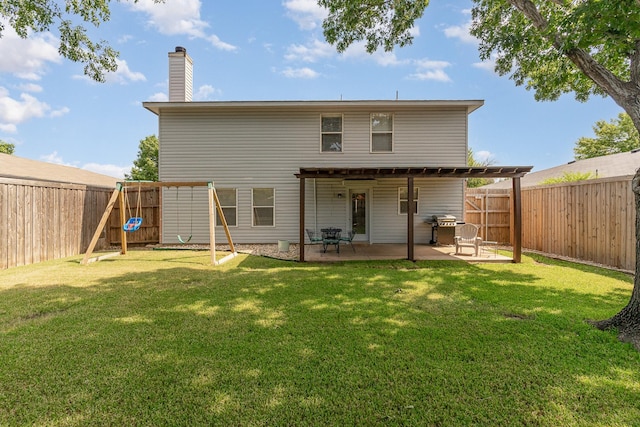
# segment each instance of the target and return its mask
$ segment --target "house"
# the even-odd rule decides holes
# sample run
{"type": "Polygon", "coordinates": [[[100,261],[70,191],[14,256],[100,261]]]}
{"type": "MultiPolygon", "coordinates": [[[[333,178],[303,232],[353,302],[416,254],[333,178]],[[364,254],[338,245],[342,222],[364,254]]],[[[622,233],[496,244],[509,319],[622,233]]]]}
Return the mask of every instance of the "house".
{"type": "MultiPolygon", "coordinates": [[[[450,215],[463,219],[465,178],[475,176],[519,178],[532,167],[502,167],[470,168],[466,166],[468,141],[468,115],[483,105],[481,100],[307,101],[191,102],[193,62],[183,47],[169,53],[169,102],[144,102],[144,107],[157,115],[159,122],[159,175],[161,181],[213,181],[235,243],[274,243],[279,240],[303,241],[306,228],[317,231],[328,226],[356,232],[355,241],[372,243],[428,243],[432,237],[430,221],[433,215],[450,215]]],[[[161,240],[166,243],[177,242],[178,235],[190,233],[194,243],[209,243],[206,188],[191,189],[164,188],[161,240]]],[[[218,217],[216,235],[225,238],[218,217]]]]}
{"type": "MultiPolygon", "coordinates": [[[[532,172],[523,177],[521,181],[521,187],[529,187],[539,185],[544,181],[550,178],[560,178],[566,173],[574,173],[591,174],[591,178],[609,178],[634,175],[640,166],[640,149],[636,149],[631,151],[569,162],[565,164],[538,171],[532,172]]],[[[508,180],[493,183],[482,187],[484,189],[507,189],[511,188],[511,182],[508,180]]]]}

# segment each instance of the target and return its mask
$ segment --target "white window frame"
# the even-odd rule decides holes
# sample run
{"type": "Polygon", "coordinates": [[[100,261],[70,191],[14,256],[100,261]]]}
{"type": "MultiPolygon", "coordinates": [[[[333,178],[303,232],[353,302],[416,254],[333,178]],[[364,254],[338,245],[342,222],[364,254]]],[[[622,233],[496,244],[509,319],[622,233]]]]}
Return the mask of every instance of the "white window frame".
{"type": "MultiPolygon", "coordinates": [[[[408,215],[408,187],[398,187],[398,215],[408,215]],[[407,212],[402,212],[402,202],[407,202],[407,212]],[[402,198],[402,193],[403,189],[406,194],[407,194],[407,198],[402,198]]],[[[419,188],[414,186],[415,197],[414,195],[415,210],[414,215],[418,215],[420,210],[419,207],[419,188]]]]}
{"type": "Polygon", "coordinates": [[[395,138],[394,134],[395,124],[395,117],[394,113],[384,113],[381,112],[377,113],[370,113],[370,153],[379,154],[386,154],[393,153],[395,148],[395,138]],[[373,144],[374,134],[391,134],[391,150],[379,151],[381,150],[374,150],[373,144]],[[377,131],[374,130],[373,122],[376,116],[386,116],[390,118],[391,122],[391,130],[377,131]]]}
{"type": "Polygon", "coordinates": [[[344,152],[344,115],[336,113],[334,114],[321,114],[320,119],[320,153],[340,153],[344,152]],[[340,135],[340,151],[328,150],[324,150],[323,139],[324,135],[340,135]],[[341,125],[340,128],[341,128],[340,132],[323,131],[323,119],[326,118],[340,118],[341,125]]]}
{"type": "MultiPolygon", "coordinates": [[[[223,205],[219,206],[224,210],[226,207],[227,209],[231,208],[235,209],[235,216],[234,220],[235,222],[232,226],[229,222],[229,219],[225,212],[225,218],[229,227],[238,227],[238,188],[217,188],[216,190],[218,194],[220,191],[233,190],[235,193],[235,205],[223,205]]],[[[222,227],[222,223],[219,223],[220,219],[216,210],[216,227],[222,227]]]]}
{"type": "Polygon", "coordinates": [[[252,227],[257,227],[261,228],[268,227],[274,228],[276,223],[276,194],[275,188],[271,187],[257,187],[251,189],[252,205],[251,211],[252,217],[252,227]],[[270,225],[256,225],[255,208],[271,208],[273,211],[272,217],[274,222],[270,225]],[[268,189],[272,190],[273,206],[257,205],[254,203],[255,195],[255,190],[264,190],[268,189]]]}

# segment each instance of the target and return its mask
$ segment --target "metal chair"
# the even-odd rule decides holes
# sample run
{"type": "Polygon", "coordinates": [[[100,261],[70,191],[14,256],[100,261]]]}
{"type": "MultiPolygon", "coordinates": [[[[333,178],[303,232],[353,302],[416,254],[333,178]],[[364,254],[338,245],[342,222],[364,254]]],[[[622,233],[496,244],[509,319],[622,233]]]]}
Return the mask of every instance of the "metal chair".
{"type": "Polygon", "coordinates": [[[356,232],[350,231],[344,236],[340,236],[340,241],[350,245],[354,253],[355,253],[355,249],[352,242],[356,232]]]}
{"type": "Polygon", "coordinates": [[[323,240],[322,236],[312,230],[308,229],[305,229],[311,244],[322,244],[323,240]]]}
{"type": "Polygon", "coordinates": [[[478,236],[478,226],[471,224],[463,224],[459,229],[456,236],[454,238],[456,249],[456,254],[460,253],[462,247],[471,247],[475,248],[475,256],[477,257],[479,253],[480,247],[482,244],[482,238],[478,236]]]}

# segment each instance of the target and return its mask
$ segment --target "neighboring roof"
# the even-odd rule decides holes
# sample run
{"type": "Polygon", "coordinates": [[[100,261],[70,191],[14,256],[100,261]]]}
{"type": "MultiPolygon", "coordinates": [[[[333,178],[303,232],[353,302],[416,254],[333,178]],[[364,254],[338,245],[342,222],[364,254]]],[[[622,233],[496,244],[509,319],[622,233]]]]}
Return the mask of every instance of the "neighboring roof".
{"type": "Polygon", "coordinates": [[[0,177],[46,181],[104,187],[115,187],[118,180],[117,178],[88,171],[73,167],[60,165],[28,159],[2,153],[0,153],[0,177]]]}
{"type": "Polygon", "coordinates": [[[392,108],[396,110],[405,109],[431,109],[454,108],[465,108],[469,114],[484,104],[484,100],[356,100],[352,101],[233,101],[211,102],[144,102],[142,106],[158,115],[162,109],[262,109],[305,109],[309,110],[326,109],[339,109],[344,111],[367,108],[372,109],[392,108]]]}
{"type": "MultiPolygon", "coordinates": [[[[634,175],[640,166],[640,148],[632,151],[570,162],[566,164],[530,173],[523,177],[521,181],[521,187],[527,187],[540,185],[542,181],[551,178],[562,177],[564,173],[586,173],[591,172],[595,178],[607,178],[621,176],[634,175]]],[[[481,187],[488,189],[511,189],[511,181],[502,181],[481,187]]]]}
{"type": "Polygon", "coordinates": [[[531,170],[533,166],[508,166],[464,167],[411,167],[355,168],[301,168],[299,173],[295,174],[298,178],[331,178],[354,179],[395,178],[412,177],[416,177],[431,178],[435,177],[452,178],[506,178],[521,177],[531,170]]]}

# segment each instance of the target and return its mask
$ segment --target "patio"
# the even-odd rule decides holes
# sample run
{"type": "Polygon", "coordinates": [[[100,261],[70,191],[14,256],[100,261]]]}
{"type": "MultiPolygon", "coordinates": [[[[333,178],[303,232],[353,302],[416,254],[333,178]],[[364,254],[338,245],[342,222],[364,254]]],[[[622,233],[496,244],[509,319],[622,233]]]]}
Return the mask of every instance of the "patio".
{"type": "MultiPolygon", "coordinates": [[[[345,261],[350,260],[374,260],[407,259],[407,244],[380,244],[354,243],[355,252],[347,245],[340,245],[340,254],[331,245],[325,254],[322,245],[305,245],[305,260],[311,262],[345,261]]],[[[512,258],[498,254],[495,246],[483,246],[476,257],[471,248],[465,248],[461,254],[455,254],[455,245],[415,245],[415,260],[461,260],[471,262],[512,262],[512,258]]]]}

